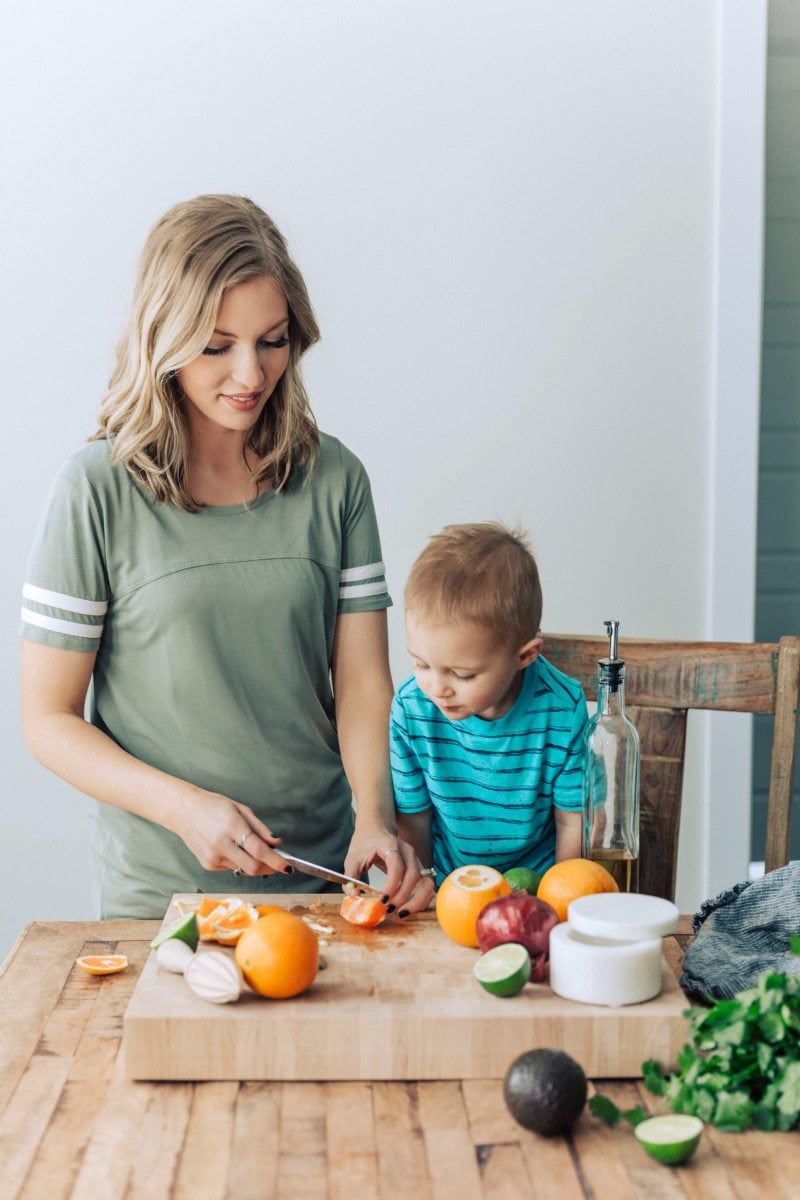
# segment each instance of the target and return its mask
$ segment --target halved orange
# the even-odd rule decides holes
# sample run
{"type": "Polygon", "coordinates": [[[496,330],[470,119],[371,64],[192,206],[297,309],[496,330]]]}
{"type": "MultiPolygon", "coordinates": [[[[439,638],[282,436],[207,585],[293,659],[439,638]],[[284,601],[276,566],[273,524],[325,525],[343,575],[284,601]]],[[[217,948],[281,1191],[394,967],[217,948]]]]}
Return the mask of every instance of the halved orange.
{"type": "Polygon", "coordinates": [[[91,975],[106,975],[122,971],[129,965],[126,955],[116,954],[114,955],[92,955],[79,957],[75,962],[91,975]]]}
{"type": "Polygon", "coordinates": [[[511,894],[512,888],[503,875],[492,867],[480,864],[469,864],[457,868],[448,875],[437,892],[436,901],[436,915],[441,928],[451,939],[464,946],[478,947],[476,924],[479,913],[490,901],[511,894]]]}
{"type": "Polygon", "coordinates": [[[365,895],[345,895],[339,910],[341,916],[350,923],[365,927],[373,927],[379,924],[387,917],[387,907],[379,898],[365,895]]]}

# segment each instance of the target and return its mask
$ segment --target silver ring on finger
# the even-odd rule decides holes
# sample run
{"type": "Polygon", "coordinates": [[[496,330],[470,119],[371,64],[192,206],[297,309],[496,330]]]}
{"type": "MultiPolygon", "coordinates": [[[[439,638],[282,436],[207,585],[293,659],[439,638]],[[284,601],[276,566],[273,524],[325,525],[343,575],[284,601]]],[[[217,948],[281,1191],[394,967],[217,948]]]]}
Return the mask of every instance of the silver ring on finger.
{"type": "Polygon", "coordinates": [[[236,843],[237,847],[241,850],[244,850],[245,843],[248,838],[252,832],[252,830],[248,830],[240,836],[236,843]]]}
{"type": "Polygon", "coordinates": [[[238,867],[233,870],[233,875],[238,878],[243,875],[243,869],[238,867]]]}
{"type": "Polygon", "coordinates": [[[432,868],[423,868],[425,867],[419,869],[419,873],[421,877],[426,877],[430,878],[435,879],[435,870],[432,868]]]}
{"type": "Polygon", "coordinates": [[[391,854],[396,854],[401,855],[401,851],[396,848],[389,848],[381,852],[383,858],[391,854]]]}

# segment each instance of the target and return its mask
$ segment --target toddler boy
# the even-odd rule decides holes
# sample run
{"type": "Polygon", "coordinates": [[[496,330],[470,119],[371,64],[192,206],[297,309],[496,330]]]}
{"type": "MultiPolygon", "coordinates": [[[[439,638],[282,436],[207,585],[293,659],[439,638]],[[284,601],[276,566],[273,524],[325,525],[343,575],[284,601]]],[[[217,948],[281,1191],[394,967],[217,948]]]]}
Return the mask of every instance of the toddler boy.
{"type": "Polygon", "coordinates": [[[536,563],[523,537],[496,523],[450,525],[433,537],[414,564],[405,589],[405,625],[415,674],[399,686],[392,705],[390,743],[399,835],[413,844],[422,863],[434,867],[437,885],[457,866],[481,862],[502,871],[522,865],[541,873],[555,861],[581,855],[583,731],[588,717],[582,686],[550,665],[542,655],[543,642],[539,634],[543,598],[536,563]]]}

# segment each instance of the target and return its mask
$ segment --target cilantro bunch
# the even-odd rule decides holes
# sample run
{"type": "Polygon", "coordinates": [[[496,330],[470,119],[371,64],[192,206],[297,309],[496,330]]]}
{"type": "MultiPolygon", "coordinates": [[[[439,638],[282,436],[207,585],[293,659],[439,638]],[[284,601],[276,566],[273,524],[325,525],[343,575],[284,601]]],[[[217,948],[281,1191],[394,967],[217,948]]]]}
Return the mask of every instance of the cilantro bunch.
{"type": "MultiPolygon", "coordinates": [[[[709,1009],[689,1009],[690,1039],[678,1055],[678,1072],[665,1075],[656,1060],[649,1060],[642,1065],[644,1085],[652,1092],[663,1097],[673,1111],[693,1115],[723,1130],[742,1130],[753,1126],[763,1131],[800,1129],[800,976],[770,971],[761,977],[755,987],[737,993],[732,999],[720,1000],[709,1009]]],[[[613,1124],[623,1115],[633,1126],[644,1116],[640,1106],[622,1114],[606,1097],[597,1096],[589,1103],[594,1116],[613,1124]]],[[[790,938],[792,952],[800,954],[800,934],[790,938]]]]}

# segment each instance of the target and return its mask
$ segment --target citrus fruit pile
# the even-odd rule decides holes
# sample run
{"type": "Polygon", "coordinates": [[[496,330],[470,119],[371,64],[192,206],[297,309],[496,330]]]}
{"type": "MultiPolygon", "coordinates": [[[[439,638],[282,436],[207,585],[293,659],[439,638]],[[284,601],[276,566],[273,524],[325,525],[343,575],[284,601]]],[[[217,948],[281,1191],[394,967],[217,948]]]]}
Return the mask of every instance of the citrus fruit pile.
{"type": "Polygon", "coordinates": [[[492,867],[478,864],[469,864],[455,869],[446,877],[436,895],[436,915],[440,926],[447,936],[461,945],[478,948],[476,924],[479,913],[491,901],[511,893],[511,886],[504,876],[492,867]]]}
{"type": "Polygon", "coordinates": [[[562,922],[567,920],[568,905],[574,900],[586,895],[619,891],[619,887],[609,872],[599,863],[581,858],[573,858],[556,863],[545,872],[540,881],[536,895],[553,908],[562,922]]]}

